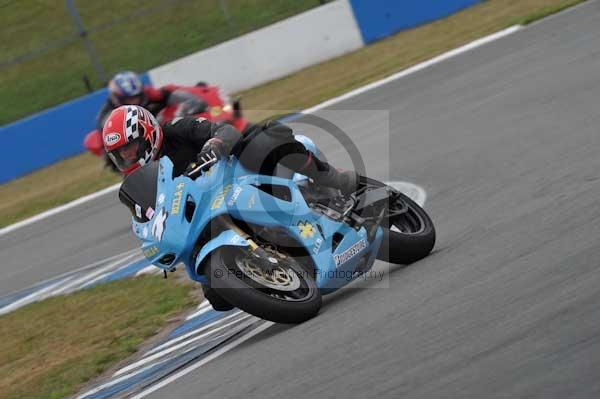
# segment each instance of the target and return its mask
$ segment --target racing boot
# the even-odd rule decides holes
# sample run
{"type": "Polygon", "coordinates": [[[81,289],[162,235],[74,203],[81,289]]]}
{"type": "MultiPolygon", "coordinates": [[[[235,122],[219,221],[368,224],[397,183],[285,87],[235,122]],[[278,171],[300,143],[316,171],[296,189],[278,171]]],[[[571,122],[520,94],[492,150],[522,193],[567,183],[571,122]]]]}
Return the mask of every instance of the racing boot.
{"type": "Polygon", "coordinates": [[[316,184],[340,190],[345,197],[355,192],[358,188],[359,176],[356,172],[349,170],[346,171],[338,170],[330,165],[326,162],[319,160],[316,156],[311,156],[310,159],[314,164],[304,168],[300,172],[313,180],[316,184]]]}

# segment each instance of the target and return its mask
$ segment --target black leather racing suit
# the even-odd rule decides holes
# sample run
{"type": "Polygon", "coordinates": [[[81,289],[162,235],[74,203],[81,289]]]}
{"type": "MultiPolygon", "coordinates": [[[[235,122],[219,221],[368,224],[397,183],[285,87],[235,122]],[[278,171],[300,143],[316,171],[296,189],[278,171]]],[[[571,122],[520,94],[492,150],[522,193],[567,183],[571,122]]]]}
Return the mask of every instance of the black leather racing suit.
{"type": "Polygon", "coordinates": [[[223,153],[235,155],[246,168],[257,173],[269,175],[274,173],[275,167],[279,163],[294,171],[300,172],[328,186],[336,187],[335,181],[329,181],[326,177],[335,173],[330,171],[329,165],[317,158],[300,143],[295,140],[291,128],[276,121],[270,121],[264,124],[250,126],[242,135],[229,124],[214,123],[202,118],[185,117],[175,119],[163,126],[164,136],[162,147],[159,156],[168,156],[174,162],[174,175],[180,175],[185,171],[189,164],[196,161],[197,155],[208,140],[212,138],[218,138],[223,144],[223,153]]]}

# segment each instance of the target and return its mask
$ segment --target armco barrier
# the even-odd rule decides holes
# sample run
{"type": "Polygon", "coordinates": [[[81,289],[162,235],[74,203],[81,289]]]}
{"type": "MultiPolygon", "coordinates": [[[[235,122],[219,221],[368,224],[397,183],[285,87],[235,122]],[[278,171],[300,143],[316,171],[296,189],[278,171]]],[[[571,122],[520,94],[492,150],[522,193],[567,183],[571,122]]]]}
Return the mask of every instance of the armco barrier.
{"type": "Polygon", "coordinates": [[[365,44],[385,37],[404,29],[411,28],[444,17],[482,1],[483,0],[350,0],[358,24],[365,44]]]}
{"type": "Polygon", "coordinates": [[[290,74],[301,69],[330,59],[360,48],[364,45],[350,5],[348,0],[337,0],[239,37],[187,56],[149,71],[150,78],[157,85],[172,83],[187,85],[195,84],[199,80],[218,83],[225,91],[232,92],[246,89],[290,74]]]}

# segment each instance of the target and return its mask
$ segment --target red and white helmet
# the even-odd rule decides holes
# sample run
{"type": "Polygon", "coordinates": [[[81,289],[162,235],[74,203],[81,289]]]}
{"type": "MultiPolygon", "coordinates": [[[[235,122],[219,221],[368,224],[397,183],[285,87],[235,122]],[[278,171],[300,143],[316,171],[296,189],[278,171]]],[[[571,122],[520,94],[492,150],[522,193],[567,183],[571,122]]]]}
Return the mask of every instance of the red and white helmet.
{"type": "Polygon", "coordinates": [[[120,171],[127,175],[142,166],[157,158],[163,141],[163,134],[161,126],[153,115],[143,107],[132,105],[124,105],[113,110],[105,122],[102,132],[102,136],[105,150],[120,171]]]}

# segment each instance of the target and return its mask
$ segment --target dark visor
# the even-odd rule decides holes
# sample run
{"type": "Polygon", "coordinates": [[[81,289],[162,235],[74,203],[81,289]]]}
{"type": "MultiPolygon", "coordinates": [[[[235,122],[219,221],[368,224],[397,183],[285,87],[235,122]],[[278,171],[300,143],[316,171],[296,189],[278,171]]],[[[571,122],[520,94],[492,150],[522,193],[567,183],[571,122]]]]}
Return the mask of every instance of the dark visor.
{"type": "Polygon", "coordinates": [[[109,152],[109,156],[120,170],[123,171],[142,159],[144,159],[150,143],[142,137],[138,137],[126,145],[118,148],[109,152]]]}

